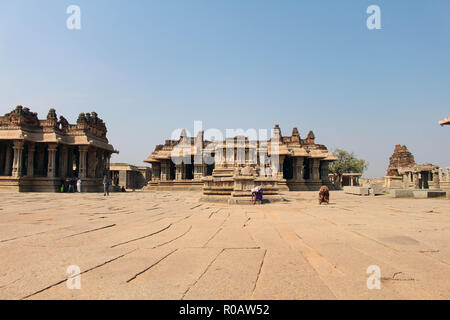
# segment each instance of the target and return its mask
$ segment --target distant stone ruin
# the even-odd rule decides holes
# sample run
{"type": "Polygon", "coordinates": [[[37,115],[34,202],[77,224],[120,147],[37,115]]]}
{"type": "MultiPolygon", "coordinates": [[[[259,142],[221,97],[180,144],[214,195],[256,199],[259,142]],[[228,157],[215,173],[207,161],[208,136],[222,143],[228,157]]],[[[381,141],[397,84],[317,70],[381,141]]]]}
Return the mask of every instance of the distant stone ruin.
{"type": "Polygon", "coordinates": [[[405,145],[402,146],[399,144],[395,146],[394,152],[390,159],[389,165],[386,176],[400,176],[399,169],[406,167],[410,167],[415,165],[414,156],[410,153],[405,145]]]}
{"type": "Polygon", "coordinates": [[[390,159],[389,165],[385,179],[385,187],[391,189],[390,193],[396,197],[406,196],[423,197],[440,196],[444,194],[446,193],[440,190],[441,185],[445,184],[442,170],[439,167],[429,163],[423,164],[416,164],[413,156],[408,150],[406,146],[396,145],[394,152],[390,159]]]}

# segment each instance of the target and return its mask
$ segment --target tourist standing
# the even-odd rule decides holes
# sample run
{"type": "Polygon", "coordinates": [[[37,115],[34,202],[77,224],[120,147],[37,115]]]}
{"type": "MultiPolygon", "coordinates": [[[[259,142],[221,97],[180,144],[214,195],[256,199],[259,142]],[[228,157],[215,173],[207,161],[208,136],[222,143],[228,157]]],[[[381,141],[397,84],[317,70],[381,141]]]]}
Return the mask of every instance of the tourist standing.
{"type": "Polygon", "coordinates": [[[80,178],[78,178],[77,181],[77,192],[80,193],[81,193],[81,186],[82,182],[80,178]]]}
{"type": "Polygon", "coordinates": [[[74,191],[74,180],[72,177],[70,180],[69,178],[68,185],[68,193],[73,193],[74,191]]]}
{"type": "Polygon", "coordinates": [[[105,175],[103,180],[104,190],[104,196],[109,196],[109,187],[110,183],[106,175],[105,175]]]}

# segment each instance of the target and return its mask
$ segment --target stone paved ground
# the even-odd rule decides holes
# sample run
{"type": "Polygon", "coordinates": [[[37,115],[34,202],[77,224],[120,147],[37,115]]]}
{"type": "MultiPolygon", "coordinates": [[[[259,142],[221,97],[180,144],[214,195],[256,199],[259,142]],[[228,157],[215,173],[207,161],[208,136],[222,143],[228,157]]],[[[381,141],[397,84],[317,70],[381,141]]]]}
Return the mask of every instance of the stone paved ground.
{"type": "Polygon", "coordinates": [[[324,299],[450,299],[450,200],[391,199],[387,196],[361,197],[332,192],[330,206],[317,206],[315,192],[292,192],[286,194],[287,202],[260,206],[233,206],[199,203],[200,194],[192,192],[114,193],[109,199],[97,194],[32,194],[0,193],[0,299],[324,299]],[[66,270],[71,264],[81,267],[81,290],[68,290],[66,270]],[[368,290],[366,270],[372,264],[381,268],[381,290],[368,290]]]}

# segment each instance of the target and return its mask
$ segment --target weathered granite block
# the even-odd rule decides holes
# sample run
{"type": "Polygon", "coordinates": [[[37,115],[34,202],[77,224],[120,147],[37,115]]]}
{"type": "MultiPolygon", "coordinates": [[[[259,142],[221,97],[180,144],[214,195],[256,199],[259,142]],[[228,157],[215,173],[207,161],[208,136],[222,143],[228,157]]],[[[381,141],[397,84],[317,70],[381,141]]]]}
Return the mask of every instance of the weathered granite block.
{"type": "Polygon", "coordinates": [[[370,195],[376,196],[377,195],[383,195],[384,187],[380,185],[369,185],[369,191],[370,195]]]}
{"type": "Polygon", "coordinates": [[[390,191],[390,195],[395,198],[413,197],[414,197],[413,190],[407,189],[391,189],[390,191]]]}
{"type": "Polygon", "coordinates": [[[348,194],[360,195],[364,196],[368,196],[369,194],[369,187],[357,187],[345,186],[344,188],[344,192],[348,194]]]}
{"type": "Polygon", "coordinates": [[[413,190],[414,199],[415,198],[429,198],[445,196],[446,194],[446,192],[444,191],[432,190],[413,190]]]}
{"type": "Polygon", "coordinates": [[[391,196],[395,198],[413,197],[416,198],[421,199],[437,197],[445,196],[446,192],[445,191],[435,190],[424,190],[402,189],[395,189],[390,191],[391,196]]]}

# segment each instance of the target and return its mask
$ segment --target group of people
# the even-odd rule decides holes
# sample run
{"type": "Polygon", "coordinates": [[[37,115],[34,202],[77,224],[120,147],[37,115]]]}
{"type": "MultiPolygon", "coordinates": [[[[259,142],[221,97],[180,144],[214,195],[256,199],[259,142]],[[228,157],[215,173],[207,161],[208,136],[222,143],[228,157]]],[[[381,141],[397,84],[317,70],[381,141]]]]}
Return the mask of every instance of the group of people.
{"type": "MultiPolygon", "coordinates": [[[[65,192],[69,193],[73,193],[77,192],[81,193],[82,180],[79,178],[67,178],[62,184],[60,188],[60,190],[63,194],[65,192]]],[[[103,179],[104,195],[105,196],[109,196],[109,191],[110,181],[106,175],[105,175],[103,179]]],[[[126,191],[125,186],[121,187],[121,192],[126,192],[126,191]]]]}
{"type": "Polygon", "coordinates": [[[80,178],[67,178],[61,186],[60,191],[63,192],[73,193],[76,192],[81,192],[81,188],[82,182],[80,178]]]}
{"type": "MultiPolygon", "coordinates": [[[[106,175],[105,175],[103,179],[104,195],[105,196],[109,196],[109,187],[111,183],[111,182],[106,175]]],[[[121,192],[127,192],[124,186],[121,187],[121,192]]]]}
{"type": "MultiPolygon", "coordinates": [[[[69,192],[67,193],[81,192],[82,179],[78,178],[67,178],[61,186],[61,192],[69,192]]],[[[263,199],[263,190],[261,186],[257,186],[251,190],[252,196],[252,203],[255,204],[259,201],[262,205],[263,199]]],[[[319,191],[319,206],[323,203],[329,204],[329,188],[326,186],[322,186],[319,191]]],[[[110,181],[106,175],[103,177],[104,196],[109,196],[109,191],[110,181]]],[[[126,192],[124,185],[121,189],[121,192],[126,192]]]]}
{"type": "MultiPolygon", "coordinates": [[[[329,188],[326,186],[322,186],[319,191],[319,196],[318,201],[319,199],[319,206],[323,203],[329,204],[329,198],[330,200],[329,193],[329,188]]],[[[254,187],[256,188],[251,189],[252,197],[252,203],[255,204],[258,200],[262,205],[263,197],[263,189],[259,186],[254,187]]]]}

